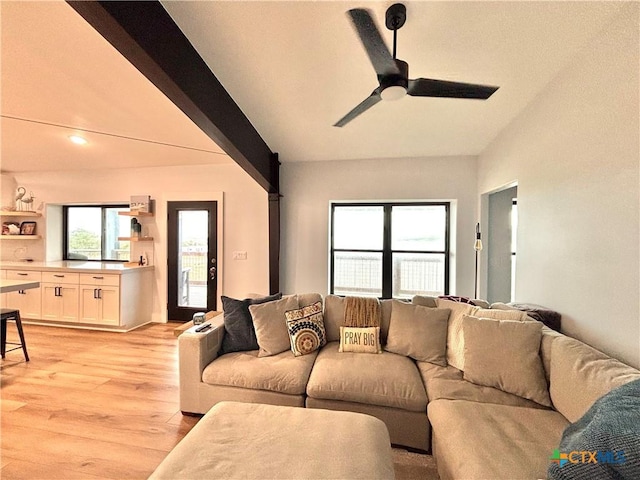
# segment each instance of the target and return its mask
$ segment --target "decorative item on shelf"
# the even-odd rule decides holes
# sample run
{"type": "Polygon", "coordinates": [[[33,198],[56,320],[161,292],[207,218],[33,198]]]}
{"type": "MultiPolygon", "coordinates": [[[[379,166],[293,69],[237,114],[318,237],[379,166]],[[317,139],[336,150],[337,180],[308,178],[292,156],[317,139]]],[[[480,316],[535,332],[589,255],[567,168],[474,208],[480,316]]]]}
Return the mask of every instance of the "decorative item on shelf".
{"type": "Polygon", "coordinates": [[[132,218],[131,221],[131,234],[132,238],[138,238],[138,240],[141,236],[142,226],[136,218],[132,218]]]}
{"type": "Polygon", "coordinates": [[[479,257],[479,253],[483,248],[481,237],[480,227],[480,223],[476,223],[476,239],[474,244],[474,248],[476,257],[475,262],[475,283],[474,294],[476,299],[479,298],[478,285],[478,275],[479,257]]]}
{"type": "Polygon", "coordinates": [[[30,197],[25,197],[26,193],[26,188],[21,186],[17,188],[15,200],[16,200],[16,211],[30,212],[33,204],[36,197],[34,195],[32,191],[29,193],[30,197]]]}
{"type": "Polygon", "coordinates": [[[151,213],[151,200],[149,195],[132,195],[130,198],[130,209],[132,212],[151,213]]]}
{"type": "Polygon", "coordinates": [[[2,225],[2,235],[19,235],[21,230],[20,228],[20,224],[17,222],[3,222],[2,225]]]}
{"type": "Polygon", "coordinates": [[[21,223],[20,228],[20,234],[23,235],[35,235],[36,231],[37,223],[33,221],[25,221],[21,223]]]}

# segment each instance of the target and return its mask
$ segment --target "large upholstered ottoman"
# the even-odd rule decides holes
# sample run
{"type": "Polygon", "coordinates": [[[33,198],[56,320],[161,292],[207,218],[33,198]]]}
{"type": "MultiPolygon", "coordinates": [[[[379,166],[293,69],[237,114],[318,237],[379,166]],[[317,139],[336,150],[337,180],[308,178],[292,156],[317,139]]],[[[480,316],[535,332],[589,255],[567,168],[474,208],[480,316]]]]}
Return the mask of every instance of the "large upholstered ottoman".
{"type": "Polygon", "coordinates": [[[359,413],[233,402],[221,402],[213,407],[169,454],[149,479],[288,479],[393,479],[394,475],[389,434],[383,422],[373,417],[359,413]]]}

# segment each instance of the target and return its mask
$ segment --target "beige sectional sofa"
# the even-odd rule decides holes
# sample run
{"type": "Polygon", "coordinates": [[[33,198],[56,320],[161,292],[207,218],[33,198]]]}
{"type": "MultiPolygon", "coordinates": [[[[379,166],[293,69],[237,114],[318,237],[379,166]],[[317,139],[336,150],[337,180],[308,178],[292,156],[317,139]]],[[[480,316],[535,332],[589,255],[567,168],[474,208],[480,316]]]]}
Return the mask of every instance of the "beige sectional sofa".
{"type": "MultiPolygon", "coordinates": [[[[340,326],[344,320],[343,298],[328,296],[324,300],[324,320],[327,342],[319,351],[296,357],[290,350],[269,356],[259,356],[258,351],[233,352],[218,356],[224,333],[224,316],[213,318],[211,331],[196,333],[192,327],[179,337],[180,394],[181,410],[186,413],[205,413],[219,401],[235,401],[361,412],[377,417],[386,424],[393,444],[434,452],[441,478],[545,478],[550,456],[558,446],[564,429],[583,415],[594,401],[614,388],[640,377],[640,372],[580,342],[552,330],[530,319],[522,312],[487,309],[426,297],[414,297],[414,305],[451,310],[444,327],[443,350],[446,343],[446,361],[420,361],[410,356],[385,350],[379,354],[339,352],[340,326]],[[487,328],[486,337],[469,335],[478,328],[487,328]]],[[[397,346],[399,305],[395,301],[383,300],[382,305],[381,343],[397,346]]],[[[309,305],[321,297],[315,294],[298,295],[298,305],[309,305]]],[[[426,337],[423,331],[415,337],[426,337]]]]}

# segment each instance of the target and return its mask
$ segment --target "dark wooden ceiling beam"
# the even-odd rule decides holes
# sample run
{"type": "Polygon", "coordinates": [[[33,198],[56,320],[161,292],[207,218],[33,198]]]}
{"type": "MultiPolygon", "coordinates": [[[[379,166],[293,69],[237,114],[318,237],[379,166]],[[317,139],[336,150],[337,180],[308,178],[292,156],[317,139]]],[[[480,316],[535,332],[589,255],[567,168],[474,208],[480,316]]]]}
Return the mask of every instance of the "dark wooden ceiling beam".
{"type": "Polygon", "coordinates": [[[161,4],[156,1],[74,1],[68,0],[68,4],[77,12],[177,106],[270,194],[279,194],[278,163],[277,155],[272,152],[256,130],[161,4]]]}

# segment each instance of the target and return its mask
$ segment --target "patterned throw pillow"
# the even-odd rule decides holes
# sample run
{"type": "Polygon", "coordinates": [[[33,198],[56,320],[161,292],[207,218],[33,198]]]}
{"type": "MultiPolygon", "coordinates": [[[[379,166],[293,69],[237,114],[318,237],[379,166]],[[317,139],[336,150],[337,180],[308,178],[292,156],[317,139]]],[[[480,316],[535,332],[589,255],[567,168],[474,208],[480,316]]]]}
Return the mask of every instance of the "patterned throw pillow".
{"type": "Polygon", "coordinates": [[[380,327],[348,327],[340,326],[340,343],[339,352],[374,353],[382,353],[382,348],[380,344],[380,327]]]}
{"type": "Polygon", "coordinates": [[[313,352],[326,344],[326,335],[324,326],[322,301],[298,309],[285,312],[285,316],[291,344],[291,349],[295,356],[305,355],[313,352]]]}

